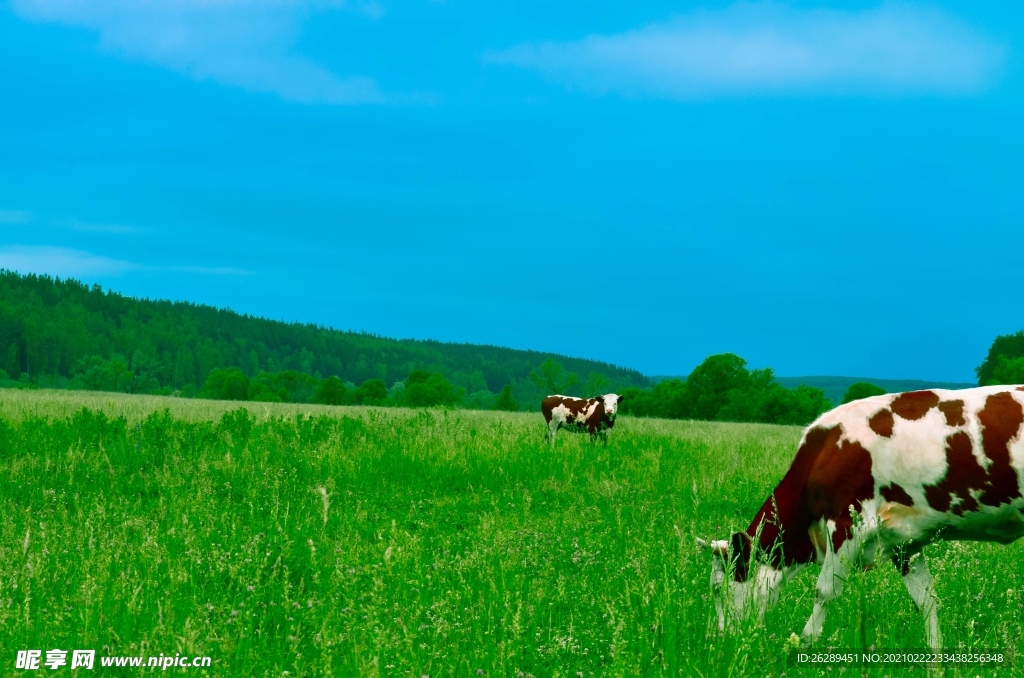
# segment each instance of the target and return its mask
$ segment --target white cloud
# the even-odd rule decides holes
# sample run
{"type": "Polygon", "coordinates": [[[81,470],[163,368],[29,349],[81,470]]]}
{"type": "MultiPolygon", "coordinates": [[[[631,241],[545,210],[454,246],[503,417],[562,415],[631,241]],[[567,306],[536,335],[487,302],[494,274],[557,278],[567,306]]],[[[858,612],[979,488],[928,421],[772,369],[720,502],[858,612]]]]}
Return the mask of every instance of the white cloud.
{"type": "Polygon", "coordinates": [[[19,210],[0,210],[0,224],[19,225],[29,223],[32,219],[32,213],[27,211],[19,210]]]}
{"type": "Polygon", "coordinates": [[[904,94],[913,93],[965,94],[982,90],[997,78],[1007,50],[954,17],[938,10],[912,5],[885,5],[880,8],[854,12],[830,10],[798,10],[777,5],[739,3],[723,11],[690,13],[669,21],[614,35],[591,35],[577,41],[528,43],[485,55],[485,61],[536,70],[555,81],[586,92],[685,99],[787,92],[820,93],[904,94]]]}
{"type": "Polygon", "coordinates": [[[340,76],[292,51],[293,44],[304,20],[314,13],[346,6],[373,19],[382,13],[378,2],[345,3],[341,0],[11,0],[10,7],[22,18],[83,27],[99,31],[102,48],[122,56],[164,66],[198,80],[210,80],[256,92],[273,93],[290,102],[338,104],[380,103],[385,101],[372,78],[359,76],[340,76]]]}
{"type": "Polygon", "coordinates": [[[42,246],[9,246],[0,249],[0,268],[16,271],[23,274],[31,273],[65,277],[98,276],[113,276],[141,267],[132,263],[94,255],[84,251],[58,247],[42,246]]]}

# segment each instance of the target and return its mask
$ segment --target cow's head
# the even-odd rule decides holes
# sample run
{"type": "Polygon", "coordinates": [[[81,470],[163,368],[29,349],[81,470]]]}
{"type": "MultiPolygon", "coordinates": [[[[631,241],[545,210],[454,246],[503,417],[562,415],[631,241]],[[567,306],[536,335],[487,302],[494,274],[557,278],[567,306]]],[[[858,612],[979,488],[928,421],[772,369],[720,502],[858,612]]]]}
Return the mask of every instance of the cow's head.
{"type": "Polygon", "coordinates": [[[623,396],[612,393],[611,394],[607,394],[601,397],[603,401],[605,412],[611,417],[615,417],[619,403],[623,400],[623,396]]]}
{"type": "Polygon", "coordinates": [[[745,532],[735,532],[730,541],[722,540],[707,541],[697,538],[698,546],[711,552],[712,558],[711,582],[718,616],[720,630],[725,630],[727,623],[734,624],[748,619],[752,611],[761,620],[767,608],[776,602],[783,577],[779,570],[767,563],[758,563],[753,560],[750,538],[745,532]]]}

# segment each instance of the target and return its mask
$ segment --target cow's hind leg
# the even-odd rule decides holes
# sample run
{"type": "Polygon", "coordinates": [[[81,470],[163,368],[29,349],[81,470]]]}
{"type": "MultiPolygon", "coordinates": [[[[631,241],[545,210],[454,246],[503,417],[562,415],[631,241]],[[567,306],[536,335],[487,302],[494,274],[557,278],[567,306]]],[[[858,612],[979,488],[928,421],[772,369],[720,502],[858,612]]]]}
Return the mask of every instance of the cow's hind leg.
{"type": "Polygon", "coordinates": [[[546,439],[549,443],[551,447],[554,447],[555,440],[555,436],[558,430],[559,426],[556,422],[552,422],[547,425],[546,439]]]}
{"type": "Polygon", "coordinates": [[[817,582],[816,597],[812,613],[803,630],[802,637],[805,641],[814,642],[820,637],[827,611],[828,603],[841,594],[848,572],[847,560],[834,551],[829,543],[829,547],[824,557],[822,569],[817,582]]]}
{"type": "Polygon", "coordinates": [[[942,639],[938,621],[938,600],[934,590],[933,580],[925,558],[923,552],[909,553],[901,550],[893,556],[893,562],[901,572],[906,587],[917,608],[924,617],[926,637],[930,649],[936,652],[942,651],[942,639]]]}

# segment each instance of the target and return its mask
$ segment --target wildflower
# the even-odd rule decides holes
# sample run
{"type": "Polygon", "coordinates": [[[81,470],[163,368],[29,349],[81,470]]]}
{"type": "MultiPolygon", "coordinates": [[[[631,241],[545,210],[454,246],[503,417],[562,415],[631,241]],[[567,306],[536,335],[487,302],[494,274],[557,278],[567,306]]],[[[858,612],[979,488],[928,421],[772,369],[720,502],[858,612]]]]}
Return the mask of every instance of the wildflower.
{"type": "Polygon", "coordinates": [[[800,637],[795,633],[791,633],[784,646],[786,650],[798,649],[800,646],[800,637]]]}

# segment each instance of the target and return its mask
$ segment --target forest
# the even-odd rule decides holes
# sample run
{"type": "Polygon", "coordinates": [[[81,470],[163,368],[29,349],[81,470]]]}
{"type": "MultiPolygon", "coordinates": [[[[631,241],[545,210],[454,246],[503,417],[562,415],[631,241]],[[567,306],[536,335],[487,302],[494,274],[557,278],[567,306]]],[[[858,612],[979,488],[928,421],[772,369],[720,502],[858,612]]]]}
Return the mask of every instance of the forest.
{"type": "MultiPolygon", "coordinates": [[[[275,321],[192,303],[138,299],[73,280],[0,271],[0,387],[63,388],[270,402],[462,407],[472,409],[537,410],[542,397],[555,392],[586,397],[613,391],[624,394],[622,412],[636,416],[804,425],[835,405],[821,389],[801,384],[789,389],[778,382],[771,368],[748,369],[745,359],[729,353],[710,356],[686,377],[655,381],[634,370],[592,360],[501,347],[420,340],[400,340],[306,324],[275,321]]],[[[979,384],[1024,383],[1024,331],[996,338],[982,364],[976,370],[979,384]]],[[[851,386],[842,401],[885,391],[878,386],[860,383],[851,386]]]]}
{"type": "MultiPolygon", "coordinates": [[[[334,376],[356,402],[381,401],[381,383],[392,396],[416,370],[443,376],[464,404],[491,407],[503,391],[512,392],[519,403],[533,403],[545,395],[528,375],[546,360],[555,359],[569,372],[585,376],[575,388],[581,394],[588,383],[612,390],[650,385],[650,380],[637,371],[597,361],[493,346],[393,339],[299,323],[285,323],[192,303],[138,299],[73,280],[0,271],[0,366],[4,384],[181,395],[185,398],[215,393],[227,383],[236,397],[242,381],[252,397],[270,400],[315,397],[318,382],[334,376]]],[[[321,392],[339,391],[336,382],[321,392]]],[[[450,401],[452,396],[446,392],[441,400],[450,401]]]]}

